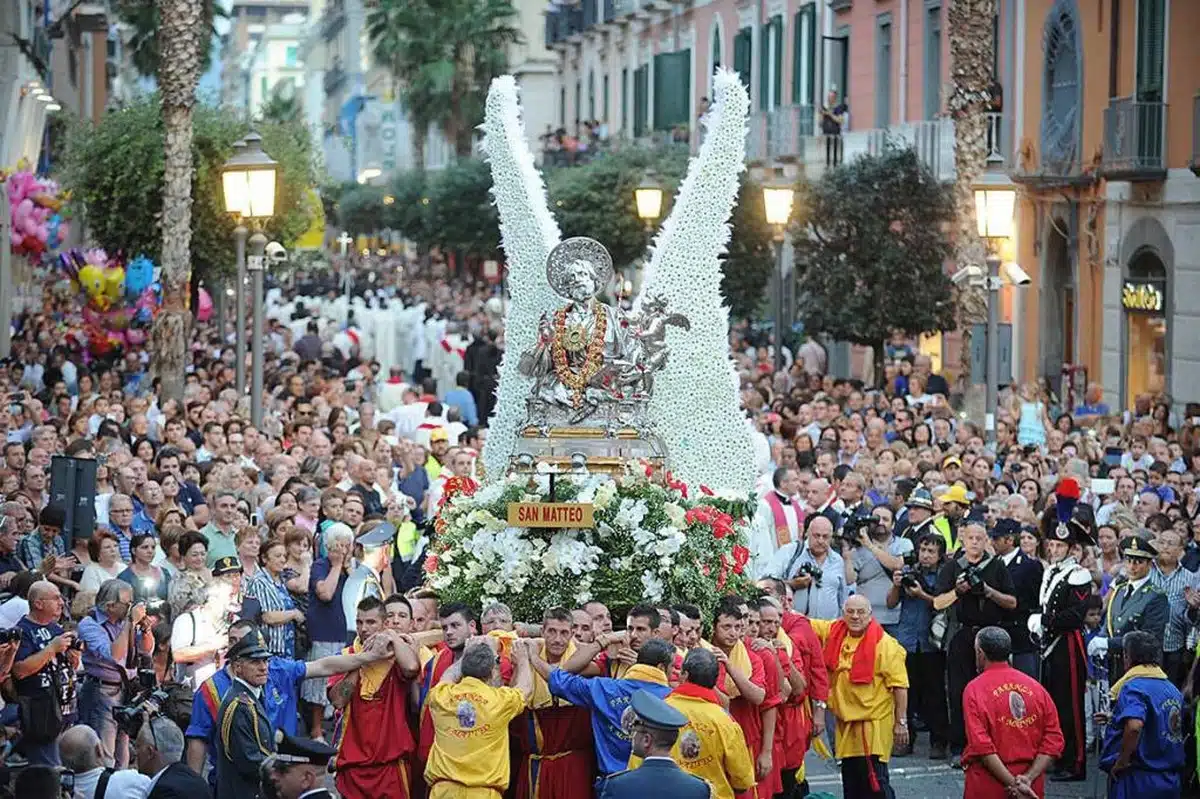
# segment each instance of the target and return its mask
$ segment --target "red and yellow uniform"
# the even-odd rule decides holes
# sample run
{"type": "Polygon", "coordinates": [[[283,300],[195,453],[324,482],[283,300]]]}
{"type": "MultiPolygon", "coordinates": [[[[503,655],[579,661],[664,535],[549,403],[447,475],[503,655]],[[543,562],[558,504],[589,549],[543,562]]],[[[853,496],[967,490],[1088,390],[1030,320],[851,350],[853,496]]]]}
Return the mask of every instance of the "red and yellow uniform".
{"type": "MultiPolygon", "coordinates": [[[[754,705],[741,696],[734,682],[722,664],[719,670],[717,685],[729,698],[729,712],[735,722],[741,727],[745,740],[749,757],[752,763],[756,762],[762,743],[761,706],[754,705]]],[[[767,684],[763,662],[757,653],[753,652],[744,642],[738,641],[728,654],[728,661],[745,674],[752,683],[766,690],[767,684]]],[[[739,799],[754,799],[757,795],[755,789],[751,788],[738,794],[739,799]]],[[[763,705],[771,698],[768,691],[768,696],[763,705]]]]}
{"type": "MultiPolygon", "coordinates": [[[[403,678],[393,659],[389,659],[360,667],[358,688],[344,708],[336,730],[334,744],[338,751],[336,784],[339,794],[346,799],[377,799],[384,796],[406,799],[411,795],[411,760],[415,747],[406,712],[409,682],[403,678]]],[[[357,642],[344,653],[356,653],[362,650],[361,642],[357,642]]],[[[336,685],[346,675],[338,675],[329,681],[330,686],[336,685]]]]}
{"type": "Polygon", "coordinates": [[[781,629],[792,644],[793,662],[804,678],[806,683],[804,692],[792,695],[781,709],[784,754],[781,766],[784,770],[798,769],[797,780],[803,781],[804,758],[808,750],[813,726],[812,701],[827,702],[829,695],[829,673],[824,664],[821,642],[807,617],[797,613],[786,613],[783,617],[781,629]]]}
{"type": "Polygon", "coordinates": [[[855,652],[869,636],[855,636],[845,633],[845,622],[812,619],[810,623],[818,638],[825,644],[824,661],[831,674],[829,706],[837,720],[835,743],[838,759],[877,756],[883,763],[889,760],[893,746],[893,688],[908,688],[905,651],[897,641],[880,630],[873,663],[867,664],[871,671],[868,682],[860,683],[852,679],[851,670],[856,665],[855,652]],[[833,651],[837,638],[830,633],[841,630],[841,644],[833,651]]]}
{"type": "MultiPolygon", "coordinates": [[[[535,670],[533,693],[527,710],[515,719],[511,726],[519,765],[515,780],[517,799],[572,799],[591,795],[596,772],[595,754],[589,709],[575,706],[550,694],[546,681],[535,670]]],[[[566,662],[575,652],[575,643],[571,640],[561,660],[566,662]]],[[[540,657],[548,659],[544,644],[540,657]]]]}
{"type": "MultiPolygon", "coordinates": [[[[1048,693],[1039,683],[1005,663],[988,664],[982,673],[968,684],[963,695],[967,742],[962,758],[965,769],[965,795],[975,799],[1005,799],[1007,791],[988,771],[981,761],[985,756],[995,754],[1015,777],[1024,774],[1039,754],[1058,758],[1064,750],[1064,739],[1055,705],[1048,693]]],[[[1039,777],[1032,787],[1039,797],[1044,796],[1044,777],[1039,777]]]]}
{"type": "Polygon", "coordinates": [[[466,676],[458,683],[440,683],[430,691],[425,704],[434,732],[434,737],[424,775],[429,791],[429,799],[499,799],[509,783],[510,775],[508,743],[509,723],[525,708],[525,698],[517,689],[506,687],[495,688],[476,678],[466,676]]]}
{"type": "MultiPolygon", "coordinates": [[[[664,701],[688,717],[688,725],[683,728],[671,752],[672,757],[683,770],[708,782],[712,789],[714,799],[733,799],[737,793],[751,790],[755,783],[755,772],[741,728],[723,708],[715,691],[690,683],[684,683],[672,691],[664,701]]],[[[642,757],[631,756],[628,768],[633,769],[641,765],[642,757]]]]}

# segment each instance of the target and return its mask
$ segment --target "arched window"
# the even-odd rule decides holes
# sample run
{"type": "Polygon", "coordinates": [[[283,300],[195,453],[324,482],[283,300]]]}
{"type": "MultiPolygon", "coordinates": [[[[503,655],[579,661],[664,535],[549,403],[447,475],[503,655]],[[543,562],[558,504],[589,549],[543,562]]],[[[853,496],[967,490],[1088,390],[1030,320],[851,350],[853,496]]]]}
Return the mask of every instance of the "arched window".
{"type": "Polygon", "coordinates": [[[1046,20],[1043,38],[1044,65],[1041,138],[1042,171],[1055,174],[1068,174],[1079,168],[1080,131],[1080,110],[1082,102],[1082,56],[1076,0],[1056,0],[1046,20]]]}

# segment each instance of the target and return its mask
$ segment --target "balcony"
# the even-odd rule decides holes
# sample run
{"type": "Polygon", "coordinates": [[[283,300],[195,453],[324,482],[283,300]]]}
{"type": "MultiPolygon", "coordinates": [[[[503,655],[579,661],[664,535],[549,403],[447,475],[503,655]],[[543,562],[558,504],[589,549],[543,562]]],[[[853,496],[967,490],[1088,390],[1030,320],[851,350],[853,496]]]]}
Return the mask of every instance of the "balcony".
{"type": "Polygon", "coordinates": [[[1200,177],[1200,93],[1193,98],[1193,113],[1192,154],[1189,165],[1194,174],[1200,177]]]}
{"type": "Polygon", "coordinates": [[[326,95],[333,95],[343,88],[347,80],[347,75],[340,61],[335,61],[335,63],[325,71],[323,82],[324,91],[326,95]]]}
{"type": "Polygon", "coordinates": [[[831,11],[836,12],[844,10],[849,10],[853,4],[853,0],[829,0],[829,7],[831,11]]]}
{"type": "Polygon", "coordinates": [[[954,180],[954,130],[952,121],[944,119],[894,125],[887,128],[846,131],[837,142],[817,132],[815,108],[807,106],[785,106],[771,111],[757,113],[751,117],[746,153],[747,161],[755,165],[778,163],[799,163],[807,179],[818,180],[835,160],[835,144],[840,146],[839,163],[846,163],[861,155],[879,155],[888,145],[912,148],[937,179],[944,182],[954,180]]]}
{"type": "Polygon", "coordinates": [[[1160,181],[1166,178],[1165,137],[1167,106],[1163,103],[1138,101],[1131,97],[1112,99],[1104,114],[1104,139],[1101,172],[1106,179],[1117,181],[1160,181]]]}
{"type": "Polygon", "coordinates": [[[333,0],[326,8],[320,17],[320,27],[322,38],[326,41],[331,41],[342,31],[346,23],[346,13],[344,0],[333,0]]]}

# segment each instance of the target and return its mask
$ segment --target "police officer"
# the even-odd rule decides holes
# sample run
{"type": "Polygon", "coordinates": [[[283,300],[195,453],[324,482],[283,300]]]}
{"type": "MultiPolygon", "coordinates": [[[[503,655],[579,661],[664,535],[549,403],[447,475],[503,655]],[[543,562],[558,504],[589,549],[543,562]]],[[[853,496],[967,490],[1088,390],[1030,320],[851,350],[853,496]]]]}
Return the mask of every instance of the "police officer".
{"type": "Polygon", "coordinates": [[[278,743],[278,752],[271,762],[271,775],[275,796],[279,799],[333,799],[333,794],[323,787],[328,764],[336,754],[336,749],[323,742],[290,736],[280,732],[277,737],[278,743]]]}
{"type": "Polygon", "coordinates": [[[1113,586],[1108,595],[1105,613],[1105,630],[1107,638],[1095,638],[1089,645],[1089,656],[1107,652],[1110,684],[1115,685],[1125,671],[1122,638],[1125,634],[1138,630],[1152,633],[1161,644],[1169,617],[1169,603],[1165,592],[1150,580],[1151,564],[1158,553],[1146,534],[1138,533],[1125,538],[1122,543],[1121,553],[1126,562],[1124,579],[1113,586]]]}
{"type": "Polygon", "coordinates": [[[922,537],[930,533],[941,535],[946,543],[947,552],[953,552],[955,548],[955,533],[951,531],[949,523],[944,514],[935,514],[933,497],[928,489],[918,484],[905,503],[908,525],[902,536],[908,538],[917,548],[922,537]]]}
{"type": "Polygon", "coordinates": [[[233,682],[223,699],[218,713],[219,729],[216,758],[217,778],[217,794],[218,798],[254,799],[260,795],[260,768],[263,761],[276,751],[275,735],[263,702],[262,692],[268,677],[268,664],[271,654],[260,631],[255,630],[230,647],[227,656],[233,666],[233,682]]]}
{"type": "Polygon", "coordinates": [[[643,799],[648,796],[654,796],[658,799],[710,799],[712,792],[708,783],[683,771],[671,757],[670,752],[679,735],[679,730],[688,724],[686,716],[646,690],[641,690],[631,696],[630,705],[636,717],[632,727],[632,753],[645,759],[639,768],[616,773],[598,782],[597,799],[643,799]]]}

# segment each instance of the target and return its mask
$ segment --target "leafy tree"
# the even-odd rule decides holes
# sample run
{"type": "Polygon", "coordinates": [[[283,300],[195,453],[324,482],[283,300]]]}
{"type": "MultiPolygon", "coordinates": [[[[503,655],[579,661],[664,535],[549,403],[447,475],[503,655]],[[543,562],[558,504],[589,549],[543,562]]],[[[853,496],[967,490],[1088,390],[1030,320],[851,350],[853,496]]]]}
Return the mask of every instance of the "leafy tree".
{"type": "Polygon", "coordinates": [[[424,250],[430,246],[433,238],[430,209],[432,201],[429,195],[429,185],[428,176],[423,171],[415,169],[397,175],[391,182],[390,190],[395,202],[385,208],[385,226],[398,232],[424,250]]]}
{"type": "MultiPolygon", "coordinates": [[[[118,17],[130,30],[127,46],[131,53],[131,62],[139,74],[145,77],[153,77],[158,73],[160,14],[159,3],[154,0],[117,0],[115,7],[118,17]]],[[[211,41],[218,35],[215,25],[216,18],[228,18],[228,12],[221,4],[208,0],[202,7],[202,18],[209,35],[200,43],[201,55],[200,72],[205,72],[211,64],[212,52],[211,41]]]]}
{"type": "Polygon", "coordinates": [[[896,330],[909,335],[955,328],[955,311],[952,286],[944,267],[953,250],[947,233],[955,219],[952,191],[934,178],[911,148],[888,148],[880,156],[867,156],[826,174],[819,182],[803,186],[795,204],[803,216],[793,238],[796,265],[798,315],[809,331],[875,348],[877,374],[882,374],[883,343],[896,330]]]}
{"type": "Polygon", "coordinates": [[[381,0],[367,15],[367,34],[376,58],[390,68],[416,133],[415,149],[419,166],[423,161],[425,132],[430,124],[438,125],[461,159],[471,157],[475,127],[481,122],[489,81],[507,71],[507,47],[521,41],[520,31],[513,25],[517,14],[510,0],[381,0]]]}
{"type": "Polygon", "coordinates": [[[733,319],[753,317],[762,305],[766,288],[776,268],[772,242],[772,231],[766,220],[761,186],[748,178],[743,178],[731,219],[732,235],[724,261],[721,287],[733,319]]]}
{"type": "Polygon", "coordinates": [[[303,110],[299,100],[294,93],[286,95],[277,93],[273,93],[260,107],[258,117],[260,121],[280,123],[295,123],[303,120],[303,110]]]}
{"type": "Polygon", "coordinates": [[[499,257],[500,250],[499,216],[490,193],[492,181],[489,165],[480,159],[461,159],[430,177],[428,188],[430,218],[438,221],[429,227],[430,243],[447,250],[455,250],[485,258],[499,257]]]}
{"type": "Polygon", "coordinates": [[[337,204],[339,222],[343,229],[355,236],[374,233],[386,227],[384,219],[385,206],[383,200],[385,193],[384,187],[360,185],[345,191],[340,197],[337,204]]]}
{"type": "MultiPolygon", "coordinates": [[[[64,185],[72,191],[71,208],[81,216],[96,243],[111,251],[120,250],[131,255],[144,254],[161,264],[162,240],[162,190],[164,167],[162,113],[156,97],[145,97],[107,113],[98,124],[78,120],[69,131],[62,168],[64,185]]],[[[206,281],[216,282],[234,269],[233,220],[225,211],[219,170],[232,151],[232,143],[246,134],[245,124],[232,110],[200,105],[194,111],[191,161],[194,167],[190,265],[206,281]]],[[[305,192],[313,183],[313,159],[307,129],[300,125],[264,123],[258,127],[265,151],[279,162],[275,216],[264,229],[268,236],[288,247],[310,224],[310,213],[305,192]]]]}

